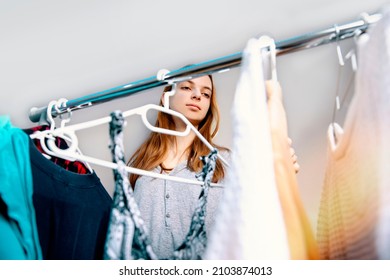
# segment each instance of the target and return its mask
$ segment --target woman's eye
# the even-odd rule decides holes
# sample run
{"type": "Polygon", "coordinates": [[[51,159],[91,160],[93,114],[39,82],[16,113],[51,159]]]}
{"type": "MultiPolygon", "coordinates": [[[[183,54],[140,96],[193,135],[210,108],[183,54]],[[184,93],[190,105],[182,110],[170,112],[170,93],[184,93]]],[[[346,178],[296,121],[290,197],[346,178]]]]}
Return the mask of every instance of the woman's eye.
{"type": "Polygon", "coordinates": [[[204,95],[204,96],[208,98],[210,98],[210,94],[206,92],[202,94],[204,95]]]}
{"type": "Polygon", "coordinates": [[[186,86],[181,87],[182,90],[191,90],[191,88],[186,86]]]}

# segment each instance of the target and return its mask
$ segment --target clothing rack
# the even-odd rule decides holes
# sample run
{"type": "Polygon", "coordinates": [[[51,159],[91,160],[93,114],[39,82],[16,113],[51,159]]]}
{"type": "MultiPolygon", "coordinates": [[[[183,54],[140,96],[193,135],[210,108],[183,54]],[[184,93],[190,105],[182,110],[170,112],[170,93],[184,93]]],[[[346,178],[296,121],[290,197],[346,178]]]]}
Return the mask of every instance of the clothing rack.
{"type": "MultiPolygon", "coordinates": [[[[119,98],[126,97],[138,92],[156,87],[163,86],[175,81],[186,80],[207,74],[227,71],[240,65],[242,57],[242,52],[238,52],[233,54],[171,71],[165,74],[162,80],[158,76],[154,76],[110,89],[67,101],[66,106],[62,106],[57,110],[52,110],[53,117],[66,113],[95,105],[119,98]]],[[[353,37],[356,30],[366,31],[370,25],[379,21],[382,15],[376,12],[375,14],[362,16],[362,19],[338,25],[334,25],[330,28],[294,37],[284,40],[276,42],[276,55],[281,55],[301,50],[309,49],[315,47],[353,37]]],[[[35,107],[30,110],[29,117],[32,122],[36,122],[46,118],[47,107],[39,108],[35,107]]]]}

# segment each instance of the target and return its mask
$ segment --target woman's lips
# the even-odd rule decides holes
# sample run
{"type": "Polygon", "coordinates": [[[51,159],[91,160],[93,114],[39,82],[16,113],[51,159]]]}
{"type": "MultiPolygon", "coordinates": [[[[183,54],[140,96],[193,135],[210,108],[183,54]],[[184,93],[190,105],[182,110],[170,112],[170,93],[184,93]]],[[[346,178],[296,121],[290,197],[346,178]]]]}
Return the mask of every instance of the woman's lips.
{"type": "Polygon", "coordinates": [[[198,109],[198,110],[202,110],[201,109],[198,105],[192,104],[186,104],[186,106],[198,109]]]}

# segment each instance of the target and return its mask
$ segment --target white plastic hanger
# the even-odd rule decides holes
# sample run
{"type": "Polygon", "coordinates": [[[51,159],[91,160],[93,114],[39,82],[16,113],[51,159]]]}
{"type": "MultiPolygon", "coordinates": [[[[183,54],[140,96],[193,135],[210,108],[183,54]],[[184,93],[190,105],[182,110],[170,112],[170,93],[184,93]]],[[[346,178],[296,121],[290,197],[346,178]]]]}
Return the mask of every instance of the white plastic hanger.
{"type": "MultiPolygon", "coordinates": [[[[339,40],[340,36],[340,31],[337,24],[334,25],[335,30],[336,42],[336,48],[339,65],[339,68],[337,82],[336,94],[335,105],[337,110],[341,109],[340,108],[339,88],[341,76],[341,70],[344,66],[345,65],[343,56],[339,40]]],[[[332,122],[336,121],[335,120],[334,118],[332,122]]],[[[332,117],[335,118],[335,116],[332,117]]]]}
{"type": "Polygon", "coordinates": [[[336,49],[339,67],[338,68],[337,82],[336,86],[335,101],[333,109],[332,120],[331,124],[333,128],[333,137],[332,141],[337,144],[338,138],[336,132],[335,134],[336,129],[335,125],[336,117],[336,112],[340,110],[340,97],[339,99],[340,84],[342,69],[345,65],[341,48],[339,41],[340,37],[340,31],[337,24],[334,25],[335,32],[334,36],[336,36],[336,49]]]}
{"type": "MultiPolygon", "coordinates": [[[[50,126],[50,130],[54,130],[55,128],[55,123],[53,118],[52,117],[51,112],[57,101],[53,100],[51,101],[50,101],[47,107],[45,114],[41,114],[46,116],[44,117],[41,116],[40,123],[44,123],[49,125],[50,126]],[[44,118],[44,122],[43,120],[44,118]]],[[[48,133],[45,131],[37,131],[30,135],[31,140],[32,139],[39,139],[42,144],[42,142],[43,140],[44,142],[45,136],[48,133]]],[[[44,150],[44,153],[42,153],[43,156],[48,159],[51,159],[51,156],[44,150]]],[[[43,147],[41,148],[44,149],[43,147]]]]}
{"type": "MultiPolygon", "coordinates": [[[[355,48],[353,48],[344,56],[341,50],[341,47],[339,41],[340,32],[338,26],[334,25],[335,30],[336,42],[336,48],[339,66],[338,69],[337,83],[336,86],[335,101],[333,110],[332,121],[333,131],[337,131],[337,128],[335,127],[336,117],[337,112],[340,111],[343,106],[344,105],[353,83],[356,71],[358,66],[356,57],[355,48]],[[342,100],[340,100],[340,83],[343,69],[345,66],[345,62],[349,60],[351,61],[352,74],[349,79],[345,90],[342,96],[342,100]]],[[[359,29],[354,30],[354,40],[356,45],[359,36],[364,33],[359,29]]],[[[361,16],[363,20],[367,23],[368,18],[367,20],[368,14],[364,12],[361,16]]],[[[337,143],[338,134],[334,133],[334,137],[333,142],[337,143]]]]}
{"type": "MultiPolygon", "coordinates": [[[[49,102],[47,109],[46,115],[47,121],[50,125],[50,129],[42,131],[37,131],[30,135],[30,139],[39,139],[42,148],[44,152],[42,155],[49,159],[53,156],[62,158],[66,160],[73,161],[77,160],[73,157],[69,157],[65,155],[58,156],[59,154],[55,151],[64,151],[58,148],[55,143],[55,137],[59,137],[65,140],[69,146],[67,150],[72,153],[76,153],[82,155],[81,151],[78,147],[78,142],[77,137],[73,137],[73,135],[68,135],[64,129],[66,124],[70,121],[71,112],[68,112],[68,117],[64,119],[64,117],[60,114],[61,122],[60,129],[56,129],[55,122],[51,114],[53,107],[59,113],[59,106],[66,106],[67,100],[68,99],[62,98],[57,101],[54,100],[49,102]]],[[[88,169],[93,174],[93,169],[87,162],[80,160],[88,169]]]]}
{"type": "MultiPolygon", "coordinates": [[[[364,32],[360,29],[356,29],[354,32],[354,37],[353,37],[355,45],[344,57],[344,61],[346,61],[350,60],[351,64],[352,72],[352,74],[348,83],[347,88],[344,93],[343,98],[339,103],[337,108],[339,111],[342,107],[350,90],[351,85],[354,80],[355,74],[357,70],[358,66],[356,52],[356,43],[357,45],[359,39],[363,33],[364,32]]],[[[368,21],[369,17],[368,13],[363,12],[360,16],[367,26],[369,24],[368,21]]],[[[368,34],[364,34],[364,36],[368,36],[368,34]]]]}
{"type": "MultiPolygon", "coordinates": [[[[148,104],[122,113],[124,118],[134,115],[140,115],[145,126],[152,131],[175,136],[187,136],[192,130],[210,150],[215,149],[200,133],[182,114],[170,109],[154,104],[148,104]],[[156,127],[150,124],[147,118],[147,112],[152,109],[154,109],[180,118],[187,126],[184,131],[177,131],[156,127]]],[[[73,158],[71,159],[95,164],[113,169],[117,169],[118,165],[114,163],[107,161],[83,155],[76,150],[78,141],[75,132],[78,130],[89,128],[108,123],[111,121],[111,117],[105,117],[103,118],[69,126],[64,126],[53,130],[43,131],[38,134],[41,138],[57,136],[58,137],[64,137],[68,138],[71,145],[69,149],[63,150],[60,149],[54,145],[47,147],[45,141],[41,141],[42,146],[48,149],[53,156],[65,158],[73,158]]],[[[199,185],[203,185],[203,182],[199,181],[170,176],[127,166],[125,166],[126,171],[143,176],[147,176],[174,181],[199,185]]],[[[219,154],[218,155],[221,161],[228,166],[228,164],[224,158],[219,154]]],[[[212,183],[211,186],[223,186],[220,184],[212,183]]]]}

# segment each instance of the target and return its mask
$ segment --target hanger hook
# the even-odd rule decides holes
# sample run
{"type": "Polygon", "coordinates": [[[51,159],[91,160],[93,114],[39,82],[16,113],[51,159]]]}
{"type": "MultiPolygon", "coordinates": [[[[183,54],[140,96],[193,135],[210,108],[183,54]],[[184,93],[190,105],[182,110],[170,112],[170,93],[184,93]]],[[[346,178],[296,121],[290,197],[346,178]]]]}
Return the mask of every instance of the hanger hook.
{"type": "Polygon", "coordinates": [[[335,33],[336,39],[336,48],[339,64],[340,66],[344,66],[344,62],[343,57],[341,50],[339,39],[340,39],[340,30],[337,24],[334,24],[335,33]]]}
{"type": "Polygon", "coordinates": [[[164,97],[164,107],[168,109],[169,109],[169,98],[174,95],[175,95],[176,91],[177,85],[176,83],[173,83],[171,84],[172,88],[170,91],[165,92],[164,97]]]}
{"type": "Polygon", "coordinates": [[[360,17],[363,21],[365,26],[366,26],[370,24],[369,21],[370,15],[366,12],[362,12],[360,15],[360,17]]]}
{"type": "Polygon", "coordinates": [[[362,29],[367,27],[370,23],[369,22],[369,17],[370,17],[368,13],[364,12],[362,13],[361,13],[359,17],[365,23],[360,28],[356,28],[353,32],[353,36],[355,43],[357,42],[357,38],[365,32],[362,29]]]}
{"type": "Polygon", "coordinates": [[[262,35],[258,40],[258,41],[260,48],[270,47],[269,48],[270,54],[270,58],[271,78],[273,81],[277,81],[276,61],[276,45],[274,39],[269,36],[265,35],[262,35]]]}
{"type": "Polygon", "coordinates": [[[271,76],[273,81],[277,81],[276,61],[276,46],[275,42],[273,38],[271,38],[270,48],[271,62],[271,76]]]}
{"type": "Polygon", "coordinates": [[[157,80],[162,81],[164,81],[166,76],[170,71],[167,69],[161,69],[157,72],[156,76],[157,80]]]}
{"type": "MultiPolygon", "coordinates": [[[[168,85],[171,85],[172,87],[173,88],[169,91],[165,92],[164,97],[164,102],[163,106],[168,109],[169,109],[169,98],[174,95],[175,95],[177,86],[177,83],[174,81],[168,81],[168,85]]],[[[158,71],[156,76],[157,80],[164,81],[166,76],[170,71],[166,69],[162,69],[158,71]]]]}
{"type": "Polygon", "coordinates": [[[66,109],[67,115],[65,119],[64,115],[60,109],[60,107],[66,107],[67,105],[68,100],[65,98],[60,98],[56,103],[54,107],[59,115],[61,122],[60,126],[61,128],[65,127],[65,124],[69,122],[70,122],[72,113],[70,109],[71,108],[68,108],[66,109]]]}
{"type": "Polygon", "coordinates": [[[46,118],[50,125],[50,130],[54,130],[55,128],[55,122],[52,115],[52,110],[55,106],[57,102],[58,101],[53,100],[51,101],[50,101],[47,107],[46,114],[46,118]]]}

